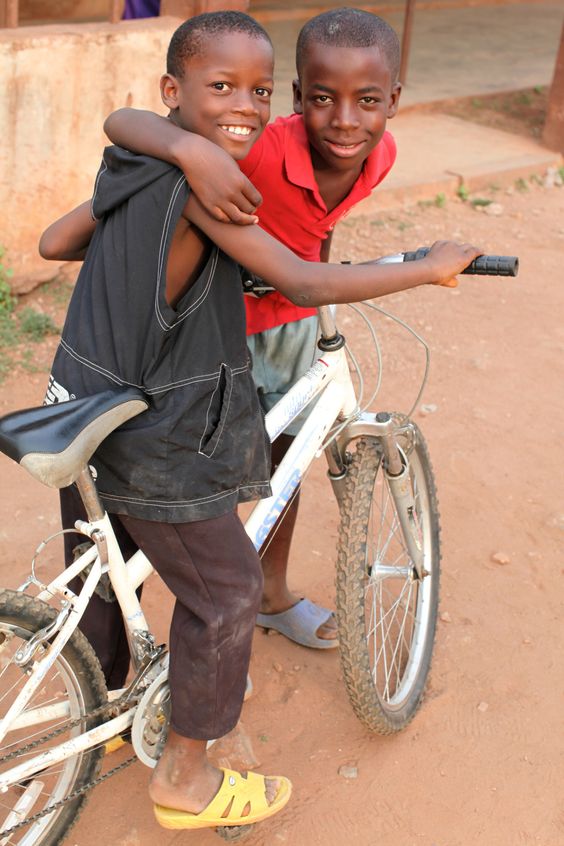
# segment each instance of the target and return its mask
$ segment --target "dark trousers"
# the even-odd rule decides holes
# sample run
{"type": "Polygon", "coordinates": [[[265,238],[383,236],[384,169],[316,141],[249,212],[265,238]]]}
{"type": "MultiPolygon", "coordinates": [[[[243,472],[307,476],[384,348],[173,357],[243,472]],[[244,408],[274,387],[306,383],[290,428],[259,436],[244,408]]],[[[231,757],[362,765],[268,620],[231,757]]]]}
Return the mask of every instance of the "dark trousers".
{"type": "MultiPolygon", "coordinates": [[[[109,515],[126,559],[138,548],[142,549],[176,598],[170,631],[170,680],[172,708],[171,727],[185,737],[206,740],[224,735],[236,725],[242,707],[254,628],[262,594],[262,570],[259,558],[235,512],[217,518],[181,524],[156,523],[121,515],[109,515]]],[[[129,654],[119,605],[94,595],[79,626],[96,651],[110,687],[121,687],[127,673],[129,654]]],[[[80,502],[76,488],[61,490],[61,508],[64,527],[71,527],[80,516],[77,509],[80,502]]],[[[66,566],[72,561],[72,547],[85,538],[77,535],[65,535],[66,566]]]]}

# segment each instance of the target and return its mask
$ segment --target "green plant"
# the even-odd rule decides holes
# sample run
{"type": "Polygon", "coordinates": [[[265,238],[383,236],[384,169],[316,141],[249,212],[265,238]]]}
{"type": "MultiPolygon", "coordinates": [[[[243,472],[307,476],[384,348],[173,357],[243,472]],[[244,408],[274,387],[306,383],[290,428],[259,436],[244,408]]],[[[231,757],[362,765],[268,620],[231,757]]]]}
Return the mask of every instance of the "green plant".
{"type": "Polygon", "coordinates": [[[35,352],[29,347],[25,349],[24,348],[21,359],[21,365],[26,372],[33,373],[48,372],[50,367],[43,364],[38,364],[35,359],[35,352]]]}
{"type": "Polygon", "coordinates": [[[524,178],[520,178],[516,180],[515,184],[516,190],[520,191],[521,192],[525,192],[529,190],[529,186],[524,178]]]}
{"type": "Polygon", "coordinates": [[[434,203],[436,207],[440,208],[444,208],[446,205],[446,196],[442,191],[435,196],[434,203]]]}
{"type": "Polygon", "coordinates": [[[400,221],[398,224],[398,229],[401,233],[402,232],[408,229],[413,228],[414,224],[412,222],[404,221],[400,221]]]}
{"type": "Polygon", "coordinates": [[[16,308],[18,302],[17,297],[13,294],[8,280],[12,275],[12,270],[5,265],[4,258],[5,250],[0,246],[0,382],[18,365],[29,371],[35,372],[44,368],[36,363],[34,353],[27,347],[17,347],[26,341],[39,342],[48,334],[58,334],[59,330],[49,315],[37,311],[29,306],[20,310],[16,308]]]}
{"type": "MultiPolygon", "coordinates": [[[[18,328],[10,313],[5,311],[0,311],[0,349],[4,350],[7,349],[12,348],[18,343],[18,328]]],[[[3,362],[5,357],[1,358],[3,362]]]]}
{"type": "Polygon", "coordinates": [[[16,297],[12,294],[11,287],[8,281],[13,274],[12,268],[7,268],[3,260],[5,252],[3,247],[0,247],[0,314],[11,314],[15,307],[17,301],[16,297]]]}
{"type": "Polygon", "coordinates": [[[539,85],[535,85],[537,86],[534,86],[533,90],[535,94],[540,95],[544,93],[544,86],[539,85]]]}
{"type": "Polygon", "coordinates": [[[562,166],[558,168],[558,174],[561,180],[564,182],[564,166],[562,166]]]}
{"type": "Polygon", "coordinates": [[[41,295],[47,298],[57,306],[67,306],[75,286],[63,277],[59,276],[53,280],[42,284],[40,288],[41,295]]]}
{"type": "Polygon", "coordinates": [[[30,307],[25,307],[19,316],[19,327],[22,333],[35,342],[41,341],[47,334],[58,334],[59,330],[49,315],[37,311],[30,307]]]}
{"type": "Polygon", "coordinates": [[[457,189],[457,196],[463,201],[467,201],[469,197],[469,191],[467,186],[462,182],[457,189]]]}
{"type": "Polygon", "coordinates": [[[492,200],[487,198],[477,197],[478,198],[473,198],[471,202],[472,205],[478,207],[484,207],[489,205],[493,202],[492,200]]]}

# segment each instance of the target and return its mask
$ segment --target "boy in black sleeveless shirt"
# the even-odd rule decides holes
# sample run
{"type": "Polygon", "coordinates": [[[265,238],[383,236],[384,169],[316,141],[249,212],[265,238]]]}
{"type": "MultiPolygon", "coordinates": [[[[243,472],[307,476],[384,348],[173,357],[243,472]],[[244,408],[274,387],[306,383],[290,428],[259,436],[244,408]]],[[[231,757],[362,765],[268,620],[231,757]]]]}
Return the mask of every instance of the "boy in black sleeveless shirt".
{"type": "MultiPolygon", "coordinates": [[[[53,367],[49,397],[85,396],[113,385],[135,385],[145,390],[151,407],[111,435],[93,457],[101,499],[126,542],[141,547],[177,598],[170,634],[172,717],[166,746],[151,779],[150,791],[158,821],[171,828],[192,828],[245,824],[274,814],[287,803],[292,788],[286,778],[246,777],[212,767],[206,757],[206,741],[229,731],[237,721],[242,704],[253,630],[263,586],[259,559],[234,511],[239,501],[269,495],[269,448],[246,353],[243,300],[236,261],[276,286],[296,304],[306,306],[365,299],[427,283],[452,285],[452,277],[481,252],[473,246],[441,242],[422,261],[396,266],[345,266],[304,262],[257,227],[239,227],[214,220],[191,193],[182,173],[170,165],[114,147],[106,149],[92,200],[52,225],[43,235],[40,248],[45,258],[86,259],[74,292],[53,367]]],[[[268,121],[272,81],[272,48],[266,32],[252,18],[237,12],[219,12],[191,18],[173,36],[160,92],[174,122],[211,140],[234,158],[243,158],[268,121]]]]}

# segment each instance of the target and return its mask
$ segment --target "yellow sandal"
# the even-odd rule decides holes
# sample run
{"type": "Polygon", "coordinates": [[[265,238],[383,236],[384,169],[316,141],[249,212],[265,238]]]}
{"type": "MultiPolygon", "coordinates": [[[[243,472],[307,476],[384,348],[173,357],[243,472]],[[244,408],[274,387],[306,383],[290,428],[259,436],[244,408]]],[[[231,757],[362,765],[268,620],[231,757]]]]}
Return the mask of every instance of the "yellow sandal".
{"type": "Polygon", "coordinates": [[[279,787],[276,795],[271,804],[267,803],[265,795],[265,776],[251,772],[244,776],[238,772],[223,768],[223,782],[218,792],[202,812],[195,814],[154,804],[155,816],[160,825],[168,829],[195,829],[211,827],[250,825],[263,820],[279,812],[287,803],[291,796],[292,784],[286,777],[274,776],[268,777],[279,781],[279,787]],[[243,817],[242,814],[248,803],[250,812],[243,817]],[[227,816],[222,816],[225,812],[226,808],[230,808],[227,816]]]}

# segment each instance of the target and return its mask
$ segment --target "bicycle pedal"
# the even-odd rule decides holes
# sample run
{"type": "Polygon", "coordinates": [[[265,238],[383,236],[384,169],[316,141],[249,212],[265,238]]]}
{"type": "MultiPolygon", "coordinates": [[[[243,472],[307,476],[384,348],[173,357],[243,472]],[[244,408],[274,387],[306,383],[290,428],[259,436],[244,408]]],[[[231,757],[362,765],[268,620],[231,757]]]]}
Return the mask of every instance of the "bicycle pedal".
{"type": "Polygon", "coordinates": [[[124,747],[127,743],[131,743],[131,736],[129,731],[125,736],[121,734],[109,739],[104,745],[105,755],[108,755],[113,753],[124,747]]]}

